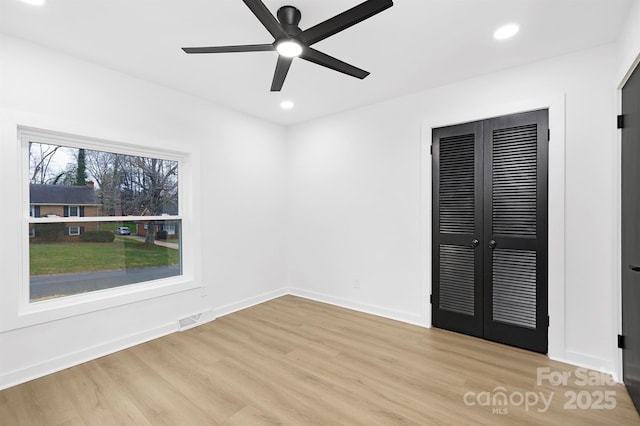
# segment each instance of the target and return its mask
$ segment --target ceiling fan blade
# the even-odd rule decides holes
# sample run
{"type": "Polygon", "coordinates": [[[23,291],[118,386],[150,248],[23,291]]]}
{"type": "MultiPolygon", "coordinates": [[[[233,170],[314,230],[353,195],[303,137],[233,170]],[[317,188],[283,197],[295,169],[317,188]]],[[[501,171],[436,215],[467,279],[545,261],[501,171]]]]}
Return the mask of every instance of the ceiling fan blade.
{"type": "Polygon", "coordinates": [[[272,83],[271,92],[280,91],[282,87],[292,62],[293,58],[285,57],[279,55],[272,83]]]}
{"type": "Polygon", "coordinates": [[[369,0],[333,17],[302,32],[296,37],[308,46],[318,42],[350,27],[381,12],[394,5],[392,0],[369,0]]]}
{"type": "Polygon", "coordinates": [[[185,53],[192,54],[215,53],[242,52],[267,51],[274,51],[275,47],[271,44],[260,44],[256,45],[248,45],[228,46],[206,47],[183,47],[182,49],[185,53]]]}
{"type": "Polygon", "coordinates": [[[351,76],[361,79],[367,77],[370,73],[366,71],[349,64],[323,53],[312,48],[306,47],[300,57],[300,58],[351,76]]]}
{"type": "Polygon", "coordinates": [[[285,38],[289,37],[280,24],[270,11],[267,8],[262,1],[258,0],[242,0],[275,39],[285,38]]]}

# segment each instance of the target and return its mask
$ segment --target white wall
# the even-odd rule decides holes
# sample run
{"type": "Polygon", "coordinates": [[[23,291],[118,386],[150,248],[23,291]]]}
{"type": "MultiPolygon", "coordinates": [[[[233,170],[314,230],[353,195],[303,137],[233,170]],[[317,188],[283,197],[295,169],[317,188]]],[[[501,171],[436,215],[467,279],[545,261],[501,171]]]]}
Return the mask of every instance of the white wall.
{"type": "Polygon", "coordinates": [[[284,130],[279,127],[256,123],[242,115],[226,115],[223,127],[216,125],[210,142],[202,146],[204,196],[202,206],[204,244],[203,251],[203,270],[214,288],[216,315],[222,315],[283,294],[286,285],[285,272],[285,197],[286,147],[284,130]]]}
{"type": "Polygon", "coordinates": [[[502,105],[513,105],[547,94],[551,97],[565,96],[566,157],[565,280],[555,285],[564,285],[565,298],[559,317],[550,319],[564,336],[555,358],[612,372],[616,371],[615,322],[612,276],[617,265],[613,255],[615,199],[613,194],[615,142],[615,46],[600,48],[508,70],[296,126],[289,130],[289,183],[288,280],[296,293],[411,322],[428,324],[428,284],[422,282],[429,274],[421,257],[421,215],[429,215],[430,207],[421,209],[421,196],[431,181],[421,179],[421,172],[431,159],[421,159],[421,123],[437,122],[460,111],[460,120],[487,118],[490,111],[503,111],[502,105]]]}
{"type": "Polygon", "coordinates": [[[0,198],[4,207],[0,210],[0,223],[4,224],[0,261],[0,389],[175,330],[179,318],[198,312],[213,310],[214,314],[221,314],[281,293],[284,273],[284,202],[285,136],[284,129],[142,81],[12,38],[0,36],[0,142],[3,164],[0,170],[0,198]],[[194,232],[188,262],[193,262],[194,272],[189,288],[202,287],[144,301],[130,302],[85,314],[80,308],[71,316],[60,317],[54,312],[28,317],[18,312],[23,236],[20,229],[21,206],[19,148],[16,138],[16,125],[24,125],[144,146],[177,150],[188,154],[191,163],[189,181],[187,218],[194,232]]]}
{"type": "Polygon", "coordinates": [[[616,82],[623,83],[633,70],[635,66],[640,60],[640,2],[636,1],[633,4],[628,14],[625,24],[618,41],[618,48],[617,77],[616,82]]]}

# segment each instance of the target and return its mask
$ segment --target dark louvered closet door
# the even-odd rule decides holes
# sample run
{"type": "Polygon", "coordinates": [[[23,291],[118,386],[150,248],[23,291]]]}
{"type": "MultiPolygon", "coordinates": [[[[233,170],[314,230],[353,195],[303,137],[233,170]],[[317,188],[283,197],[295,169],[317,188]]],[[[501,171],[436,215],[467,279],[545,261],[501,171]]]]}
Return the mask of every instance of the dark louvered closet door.
{"type": "Polygon", "coordinates": [[[468,334],[544,353],[547,349],[548,304],[547,295],[547,203],[548,109],[471,123],[434,129],[432,145],[433,163],[433,245],[432,318],[434,326],[468,334]]]}
{"type": "Polygon", "coordinates": [[[433,325],[476,336],[482,336],[483,330],[482,277],[483,252],[479,246],[483,227],[482,218],[483,203],[482,198],[482,123],[472,123],[433,130],[433,293],[433,325]]]}
{"type": "Polygon", "coordinates": [[[493,340],[543,353],[547,353],[547,251],[547,192],[548,110],[543,110],[503,117],[485,121],[484,132],[485,147],[484,190],[485,209],[484,286],[484,337],[493,340]]]}
{"type": "Polygon", "coordinates": [[[623,381],[636,408],[640,413],[640,165],[640,65],[634,71],[622,89],[622,110],[623,114],[621,160],[622,171],[621,176],[622,191],[621,196],[622,207],[621,211],[622,267],[621,273],[622,281],[621,293],[622,299],[622,334],[624,341],[622,350],[623,366],[623,381]]]}

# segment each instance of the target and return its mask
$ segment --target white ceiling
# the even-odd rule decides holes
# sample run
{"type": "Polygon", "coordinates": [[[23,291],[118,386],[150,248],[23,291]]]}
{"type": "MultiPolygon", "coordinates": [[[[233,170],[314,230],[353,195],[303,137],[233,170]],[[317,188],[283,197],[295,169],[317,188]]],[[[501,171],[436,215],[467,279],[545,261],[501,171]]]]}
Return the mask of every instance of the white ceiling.
{"type": "MultiPolygon", "coordinates": [[[[16,0],[0,0],[0,32],[35,42],[128,74],[167,86],[273,122],[288,125],[502,69],[615,41],[633,0],[395,0],[393,7],[315,45],[317,49],[371,72],[369,78],[359,80],[299,59],[295,59],[280,94],[269,91],[277,56],[276,52],[265,52],[186,55],[179,47],[271,43],[271,36],[241,0],[50,0],[42,9],[26,5],[16,0]],[[512,40],[497,42],[491,37],[496,27],[509,22],[519,22],[522,31],[512,40]],[[293,100],[297,106],[291,111],[282,111],[278,105],[283,98],[293,100]]],[[[292,4],[301,10],[303,30],[358,4],[364,0],[263,0],[274,15],[281,5],[292,4]]]]}

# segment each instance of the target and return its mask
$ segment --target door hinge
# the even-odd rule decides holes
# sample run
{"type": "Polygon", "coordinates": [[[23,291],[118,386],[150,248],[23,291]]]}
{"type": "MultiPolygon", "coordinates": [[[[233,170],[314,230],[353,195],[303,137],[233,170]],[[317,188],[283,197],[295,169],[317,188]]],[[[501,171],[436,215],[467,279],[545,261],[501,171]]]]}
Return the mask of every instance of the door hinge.
{"type": "Polygon", "coordinates": [[[618,115],[617,118],[617,128],[620,129],[624,128],[624,115],[618,115]]]}
{"type": "Polygon", "coordinates": [[[547,135],[547,139],[549,143],[550,139],[550,130],[549,128],[547,133],[548,133],[547,135]]]}
{"type": "Polygon", "coordinates": [[[550,316],[547,316],[547,322],[546,320],[547,324],[547,327],[551,326],[550,325],[550,316]]]}
{"type": "Polygon", "coordinates": [[[430,296],[429,301],[430,299],[430,304],[433,304],[433,296],[431,293],[430,296]]]}
{"type": "Polygon", "coordinates": [[[623,335],[619,335],[617,336],[618,344],[618,348],[623,349],[625,349],[625,339],[623,335]]]}
{"type": "Polygon", "coordinates": [[[433,153],[433,147],[434,146],[430,145],[430,155],[434,154],[433,153]]]}

